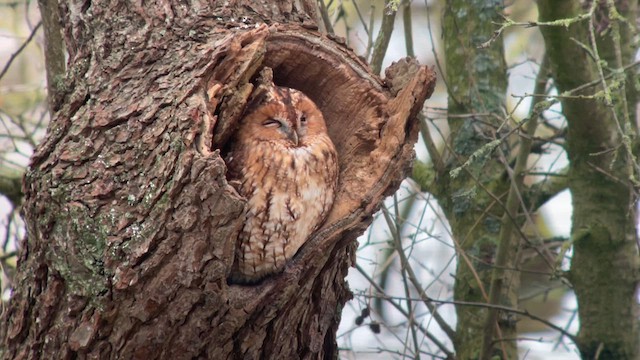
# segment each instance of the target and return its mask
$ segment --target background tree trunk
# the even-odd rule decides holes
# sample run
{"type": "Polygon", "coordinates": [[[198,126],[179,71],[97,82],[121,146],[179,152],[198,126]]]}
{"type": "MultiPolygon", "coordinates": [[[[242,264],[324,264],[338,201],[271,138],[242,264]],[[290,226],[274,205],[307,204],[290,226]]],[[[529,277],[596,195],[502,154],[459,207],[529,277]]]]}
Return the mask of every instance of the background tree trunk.
{"type": "MultiPolygon", "coordinates": [[[[502,153],[489,143],[507,133],[500,119],[505,105],[504,95],[507,87],[506,66],[502,44],[498,41],[483,49],[481,44],[490,40],[495,29],[493,23],[500,21],[500,2],[488,1],[481,6],[475,3],[463,1],[451,1],[446,4],[444,16],[444,31],[448,90],[449,126],[451,130],[451,146],[443,155],[443,167],[439,172],[434,191],[451,225],[455,244],[459,251],[454,292],[455,301],[489,303],[492,275],[500,239],[501,223],[505,210],[504,204],[510,184],[509,178],[505,176],[505,164],[500,157],[502,153]]],[[[494,330],[496,322],[492,320],[491,329],[485,329],[490,308],[457,306],[456,310],[458,321],[457,329],[470,329],[458,332],[455,342],[456,352],[460,359],[479,358],[487,333],[490,338],[490,352],[505,359],[517,359],[516,323],[505,318],[500,319],[498,328],[494,330]],[[497,341],[491,339],[507,339],[497,341]]],[[[512,271],[506,274],[505,285],[497,304],[516,308],[519,273],[512,271]]],[[[516,247],[510,247],[507,268],[515,268],[516,247]]],[[[503,154],[510,154],[511,150],[502,142],[503,154]]]]}
{"type": "Polygon", "coordinates": [[[14,293],[0,328],[4,359],[85,357],[121,359],[178,358],[337,358],[335,334],[343,305],[351,296],[344,279],[355,252],[354,240],[368,224],[382,197],[395,189],[411,161],[417,133],[416,115],[433,90],[435,74],[411,61],[402,61],[388,70],[383,84],[348,48],[315,32],[315,0],[262,2],[234,1],[135,4],[115,1],[66,2],[59,5],[68,57],[67,79],[52,105],[54,111],[45,141],[38,148],[25,178],[24,216],[29,233],[22,245],[14,293]],[[324,114],[340,158],[340,183],[335,204],[325,224],[312,236],[283,272],[254,286],[228,285],[226,280],[233,260],[233,246],[239,227],[244,202],[227,182],[221,151],[235,127],[252,88],[251,79],[264,65],[273,68],[276,85],[298,88],[314,99],[324,114]]]}
{"type": "MultiPolygon", "coordinates": [[[[604,3],[591,8],[595,12],[588,21],[577,22],[568,27],[543,27],[542,30],[559,94],[596,80],[597,87],[585,87],[571,95],[586,95],[584,99],[567,97],[562,99],[562,107],[568,123],[567,151],[571,164],[569,179],[574,211],[571,238],[574,253],[568,278],[573,286],[577,297],[581,325],[578,337],[578,345],[584,359],[637,359],[640,354],[640,337],[638,296],[639,268],[636,207],[638,199],[637,188],[637,149],[631,147],[638,135],[635,110],[637,97],[633,84],[633,73],[629,70],[627,84],[617,88],[610,83],[606,91],[599,80],[603,73],[598,68],[599,59],[605,60],[612,69],[619,69],[633,61],[637,47],[633,46],[632,30],[609,13],[604,3]],[[600,100],[587,98],[597,91],[602,93],[600,100]],[[585,44],[594,52],[589,52],[577,42],[585,44]],[[596,29],[609,29],[601,34],[596,29]],[[608,312],[602,309],[617,309],[608,312]]],[[[539,1],[540,21],[548,21],[571,18],[587,11],[580,1],[546,1],[539,1]]],[[[635,24],[637,1],[617,1],[618,9],[630,24],[635,24]]]]}

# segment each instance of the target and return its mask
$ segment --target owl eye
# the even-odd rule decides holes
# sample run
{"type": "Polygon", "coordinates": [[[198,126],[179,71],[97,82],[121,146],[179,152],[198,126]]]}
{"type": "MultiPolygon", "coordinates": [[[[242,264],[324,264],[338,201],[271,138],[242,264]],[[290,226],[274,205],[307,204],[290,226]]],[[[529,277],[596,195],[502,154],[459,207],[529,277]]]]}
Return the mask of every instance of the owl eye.
{"type": "Polygon", "coordinates": [[[270,118],[263,122],[263,126],[265,127],[272,128],[276,128],[281,127],[282,124],[278,121],[270,118]]]}
{"type": "Polygon", "coordinates": [[[301,124],[305,124],[307,123],[307,119],[306,115],[302,114],[304,115],[301,115],[300,120],[301,124]]]}

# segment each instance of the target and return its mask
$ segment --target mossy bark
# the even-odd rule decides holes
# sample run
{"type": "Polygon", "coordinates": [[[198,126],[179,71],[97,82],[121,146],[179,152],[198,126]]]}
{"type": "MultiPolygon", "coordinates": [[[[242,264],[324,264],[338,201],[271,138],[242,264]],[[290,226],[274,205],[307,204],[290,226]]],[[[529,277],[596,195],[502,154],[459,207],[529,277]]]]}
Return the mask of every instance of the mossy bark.
{"type": "MultiPolygon", "coordinates": [[[[568,277],[576,293],[579,309],[580,327],[577,344],[584,359],[637,359],[640,355],[639,308],[637,303],[639,274],[638,242],[636,223],[637,190],[631,183],[634,166],[630,149],[637,148],[637,132],[634,109],[637,100],[632,82],[626,82],[627,92],[613,89],[612,97],[613,107],[606,106],[604,98],[594,99],[562,98],[562,105],[568,124],[567,151],[570,163],[569,184],[572,195],[573,211],[571,237],[573,245],[573,256],[568,277]],[[622,97],[626,97],[630,117],[625,120],[622,97]],[[630,141],[631,147],[624,146],[625,141],[630,141]]],[[[559,94],[600,78],[595,60],[578,42],[590,45],[588,20],[567,27],[541,27],[559,94]]],[[[599,33],[611,25],[603,2],[594,13],[594,24],[600,58],[607,61],[609,67],[618,68],[632,62],[635,52],[630,31],[626,25],[620,24],[620,37],[613,37],[613,31],[599,33]],[[621,48],[623,64],[616,64],[615,46],[621,48]]],[[[541,22],[574,17],[587,11],[581,1],[559,1],[541,0],[539,6],[541,22]]],[[[637,1],[616,1],[619,10],[631,25],[636,23],[637,1]]],[[[589,95],[604,90],[601,86],[588,88],[573,95],[589,95]]]]}
{"type": "MultiPolygon", "coordinates": [[[[487,303],[490,284],[504,209],[502,205],[510,183],[505,176],[504,164],[498,159],[498,152],[491,142],[500,136],[496,131],[504,108],[507,83],[506,68],[502,43],[498,40],[485,49],[479,46],[491,38],[495,29],[494,22],[500,22],[501,1],[455,1],[447,1],[444,17],[444,34],[449,102],[450,146],[443,155],[445,169],[436,176],[434,192],[445,212],[451,226],[458,253],[454,299],[460,301],[487,303]],[[460,118],[461,113],[469,116],[460,118]]],[[[457,306],[456,310],[458,319],[455,347],[459,359],[476,359],[480,357],[485,332],[486,308],[457,306]]],[[[492,353],[502,358],[509,359],[517,358],[516,341],[500,339],[513,339],[517,338],[515,322],[507,317],[499,317],[499,330],[493,337],[492,353]]],[[[516,307],[517,298],[518,276],[517,272],[508,272],[505,286],[499,304],[516,307]]],[[[502,150],[508,154],[510,150],[501,142],[502,150]]],[[[513,255],[507,267],[514,268],[513,255]]],[[[510,248],[511,253],[515,254],[515,248],[510,248]]]]}

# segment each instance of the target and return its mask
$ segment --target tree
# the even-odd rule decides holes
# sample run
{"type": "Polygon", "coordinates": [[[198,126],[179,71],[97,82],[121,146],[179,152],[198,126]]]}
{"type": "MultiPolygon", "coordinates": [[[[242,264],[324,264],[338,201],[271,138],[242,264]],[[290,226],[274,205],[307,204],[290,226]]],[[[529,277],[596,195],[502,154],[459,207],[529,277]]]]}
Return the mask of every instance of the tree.
{"type": "Polygon", "coordinates": [[[581,326],[577,341],[583,358],[620,359],[633,359],[640,356],[640,339],[638,295],[639,270],[637,217],[638,191],[638,124],[636,120],[637,89],[634,84],[635,72],[624,70],[633,60],[638,47],[633,45],[637,12],[637,2],[627,1],[591,2],[585,16],[579,17],[584,10],[578,1],[569,1],[561,5],[542,0],[539,5],[541,21],[565,20],[568,26],[567,31],[557,27],[543,27],[542,32],[545,38],[553,75],[559,91],[566,96],[560,98],[568,124],[567,151],[571,164],[568,176],[568,185],[572,192],[574,209],[571,241],[573,245],[574,255],[568,278],[574,287],[578,301],[581,326]],[[620,310],[607,314],[602,313],[602,309],[610,306],[620,310]]]}
{"type": "MultiPolygon", "coordinates": [[[[402,60],[387,70],[383,82],[377,76],[390,43],[397,12],[401,10],[407,56],[425,44],[412,36],[412,10],[427,11],[427,19],[437,19],[435,1],[420,9],[410,0],[371,1],[382,18],[379,32],[363,16],[363,2],[218,2],[188,8],[153,4],[127,11],[125,4],[92,2],[88,7],[65,4],[60,8],[70,66],[65,80],[50,61],[62,55],[48,45],[50,100],[54,113],[47,140],[41,145],[26,176],[24,196],[15,188],[15,176],[0,182],[0,192],[23,205],[28,228],[13,297],[0,330],[5,358],[25,358],[58,351],[62,356],[127,357],[192,357],[337,358],[336,332],[344,304],[352,295],[343,277],[356,260],[354,238],[363,231],[384,195],[390,195],[411,165],[410,181],[382,206],[379,217],[387,228],[370,230],[378,240],[363,244],[383,251],[371,273],[359,258],[356,268],[371,285],[356,296],[355,330],[362,325],[399,339],[400,348],[379,346],[378,351],[418,359],[517,359],[520,345],[533,339],[522,330],[523,320],[532,320],[574,344],[583,359],[636,359],[640,353],[638,288],[640,257],[638,253],[638,143],[637,1],[514,1],[442,1],[442,55],[436,61],[448,102],[446,112],[421,104],[433,89],[434,73],[410,60],[402,60]],[[299,88],[320,105],[340,154],[341,176],[339,196],[329,220],[317,231],[283,273],[254,286],[229,285],[226,281],[242,201],[226,183],[221,156],[262,66],[272,67],[277,84],[299,88]],[[576,295],[578,331],[527,308],[523,298],[532,274],[543,280],[542,299],[555,287],[576,295]],[[508,85],[516,72],[505,35],[521,29],[532,29],[546,50],[528,52],[532,90],[517,88],[510,103],[508,85]],[[568,238],[549,237],[539,225],[538,211],[565,188],[572,193],[572,229],[568,238]],[[335,35],[355,30],[349,16],[360,22],[372,71],[335,35]],[[437,240],[456,250],[452,268],[433,269],[424,255],[437,240]],[[440,212],[451,239],[439,239],[423,221],[429,206],[440,212]],[[538,163],[550,150],[568,154],[565,169],[541,168],[538,163]],[[410,159],[418,130],[429,154],[428,161],[410,159]],[[430,282],[446,282],[451,273],[451,296],[432,290],[430,282]],[[457,324],[446,312],[454,306],[457,324]],[[384,305],[397,309],[398,319],[384,305]]],[[[44,29],[50,42],[57,21],[46,18],[44,29]]]]}
{"type": "MultiPolygon", "coordinates": [[[[139,7],[126,2],[94,2],[83,4],[42,2],[45,18],[59,12],[69,62],[64,79],[49,75],[52,117],[47,137],[38,147],[25,176],[23,213],[29,231],[21,247],[15,290],[0,330],[4,358],[77,357],[118,358],[321,358],[338,356],[335,335],[343,305],[351,296],[343,277],[353,260],[354,238],[367,226],[382,197],[396,187],[410,162],[417,133],[415,117],[434,88],[435,77],[432,71],[407,59],[388,69],[384,84],[348,48],[315,32],[316,6],[315,1],[241,2],[149,3],[139,7]],[[239,229],[243,201],[225,180],[225,165],[221,155],[253,87],[251,80],[263,66],[272,67],[276,84],[300,89],[317,102],[323,112],[341,160],[340,185],[331,214],[283,273],[252,286],[229,285],[226,280],[233,260],[233,243],[239,229]]],[[[52,51],[47,59],[49,64],[60,61],[52,51]]]]}
{"type": "Polygon", "coordinates": [[[638,240],[635,208],[638,200],[637,130],[636,115],[637,91],[632,84],[636,75],[628,70],[637,49],[632,44],[637,7],[636,2],[589,2],[585,13],[580,1],[538,2],[541,29],[548,52],[540,68],[531,110],[523,123],[514,125],[503,113],[506,69],[501,50],[493,41],[504,29],[517,24],[508,20],[496,31],[489,20],[499,24],[500,2],[486,1],[485,6],[455,1],[446,3],[444,29],[451,134],[443,155],[429,148],[433,163],[432,169],[416,167],[414,171],[433,171],[433,176],[418,172],[416,177],[436,180],[423,182],[423,186],[436,196],[450,223],[459,255],[455,287],[459,328],[464,328],[452,338],[459,356],[465,359],[498,357],[508,359],[517,358],[515,311],[507,311],[518,307],[517,295],[521,265],[519,259],[522,247],[534,247],[541,258],[547,257],[548,271],[566,279],[576,291],[581,322],[580,332],[574,340],[584,359],[635,359],[640,352],[638,338],[638,240]],[[574,253],[570,271],[562,272],[539,240],[529,238],[519,229],[530,220],[525,215],[534,211],[558,189],[558,185],[522,187],[538,119],[555,101],[543,101],[548,76],[553,77],[568,125],[566,149],[570,162],[566,182],[573,195],[573,233],[560,255],[572,244],[574,253]],[[614,298],[617,303],[615,314],[606,311],[614,298]],[[469,303],[487,303],[487,307],[468,307],[469,303]],[[510,135],[516,130],[522,136],[514,142],[510,135]],[[454,115],[469,114],[461,121],[454,115]]]}

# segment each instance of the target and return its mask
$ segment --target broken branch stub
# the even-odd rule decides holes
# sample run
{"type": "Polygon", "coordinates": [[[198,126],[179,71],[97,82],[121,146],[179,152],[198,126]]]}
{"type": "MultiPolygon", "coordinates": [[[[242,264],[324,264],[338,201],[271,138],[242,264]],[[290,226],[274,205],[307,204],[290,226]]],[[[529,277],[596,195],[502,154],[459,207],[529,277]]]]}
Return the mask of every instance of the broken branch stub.
{"type": "Polygon", "coordinates": [[[228,44],[221,45],[228,50],[220,56],[228,66],[216,66],[207,85],[207,93],[210,106],[209,122],[205,122],[202,137],[212,139],[202,150],[224,150],[226,144],[241,118],[243,109],[253,89],[252,81],[262,67],[271,67],[276,85],[298,89],[314,100],[324,115],[329,133],[339,154],[340,180],[334,205],[326,221],[299,252],[285,271],[291,277],[311,266],[318,271],[325,265],[327,258],[336,244],[352,241],[369,225],[372,216],[385,196],[396,190],[413,158],[413,147],[417,139],[418,127],[416,117],[424,102],[434,91],[436,76],[432,70],[408,58],[393,64],[386,72],[387,80],[382,81],[348,48],[314,31],[281,24],[268,27],[264,25],[238,36],[228,38],[228,44]]]}

